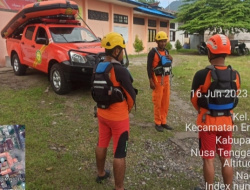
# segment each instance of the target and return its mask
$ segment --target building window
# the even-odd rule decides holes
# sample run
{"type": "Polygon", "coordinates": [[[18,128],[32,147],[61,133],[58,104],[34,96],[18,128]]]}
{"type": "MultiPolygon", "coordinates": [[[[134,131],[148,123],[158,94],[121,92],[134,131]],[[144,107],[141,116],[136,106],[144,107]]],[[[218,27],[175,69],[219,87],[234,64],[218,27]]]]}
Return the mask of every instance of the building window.
{"type": "Polygon", "coordinates": [[[148,20],[148,26],[151,27],[156,27],[156,20],[148,20]]]}
{"type": "Polygon", "coordinates": [[[133,23],[139,25],[145,25],[145,22],[144,18],[140,18],[134,17],[133,19],[133,23]]]}
{"type": "Polygon", "coordinates": [[[168,23],[166,22],[160,21],[160,27],[167,27],[168,25],[168,23]]]}
{"type": "Polygon", "coordinates": [[[31,40],[32,40],[32,37],[34,33],[35,27],[36,26],[32,26],[28,27],[25,34],[25,38],[31,40]]]}
{"type": "Polygon", "coordinates": [[[171,29],[175,29],[175,23],[170,23],[170,27],[171,29]]]}
{"type": "Polygon", "coordinates": [[[128,16],[116,14],[114,14],[114,23],[128,24],[128,16]]]}
{"type": "Polygon", "coordinates": [[[104,12],[97,11],[93,10],[88,10],[88,19],[95,20],[108,21],[109,19],[108,13],[104,12]]]}
{"type": "Polygon", "coordinates": [[[188,33],[186,32],[184,32],[184,38],[188,38],[188,33]]]}
{"type": "Polygon", "coordinates": [[[177,32],[173,31],[170,31],[170,41],[175,41],[175,33],[177,32]]]}
{"type": "Polygon", "coordinates": [[[156,29],[148,29],[148,42],[154,42],[155,40],[156,33],[156,29]]]}

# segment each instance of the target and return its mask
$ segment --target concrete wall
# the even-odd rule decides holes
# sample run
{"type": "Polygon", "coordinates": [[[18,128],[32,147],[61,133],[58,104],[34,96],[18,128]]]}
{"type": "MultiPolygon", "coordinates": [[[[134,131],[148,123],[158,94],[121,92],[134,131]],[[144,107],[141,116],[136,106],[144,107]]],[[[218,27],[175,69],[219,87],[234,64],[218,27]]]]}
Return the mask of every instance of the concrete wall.
{"type": "MultiPolygon", "coordinates": [[[[6,55],[7,56],[6,44],[6,40],[1,37],[0,38],[0,67],[2,67],[6,65],[5,62],[6,57],[5,59],[6,55]]],[[[11,18],[16,14],[15,12],[1,11],[0,12],[0,16],[1,20],[0,25],[0,29],[4,28],[11,18]]]]}
{"type": "MultiPolygon", "coordinates": [[[[92,0],[90,1],[83,1],[84,3],[83,9],[84,15],[85,13],[84,19],[87,24],[95,34],[97,36],[101,38],[111,30],[110,22],[108,21],[92,20],[88,19],[88,10],[94,10],[104,12],[110,12],[112,9],[112,5],[104,2],[92,0]],[[99,4],[98,5],[98,6],[95,5],[99,4]]],[[[111,19],[111,15],[109,13],[109,20],[111,19]]],[[[79,3],[78,5],[80,6],[79,3]]]]}
{"type": "Polygon", "coordinates": [[[234,40],[239,40],[240,44],[242,42],[244,42],[248,48],[250,48],[250,33],[239,33],[241,34],[237,34],[234,36],[234,40]]]}
{"type": "Polygon", "coordinates": [[[193,34],[195,35],[190,35],[190,49],[197,49],[197,45],[201,45],[199,44],[204,41],[204,36],[198,35],[193,34]]]}
{"type": "MultiPolygon", "coordinates": [[[[138,35],[139,40],[142,40],[144,48],[144,51],[142,52],[146,52],[148,49],[147,43],[148,39],[147,33],[144,31],[146,30],[146,26],[144,25],[133,25],[134,33],[133,31],[132,42],[134,43],[136,35],[138,35]]],[[[134,47],[132,53],[132,54],[136,54],[135,49],[134,51],[134,47]]],[[[135,16],[138,17],[140,16],[135,16]]]]}

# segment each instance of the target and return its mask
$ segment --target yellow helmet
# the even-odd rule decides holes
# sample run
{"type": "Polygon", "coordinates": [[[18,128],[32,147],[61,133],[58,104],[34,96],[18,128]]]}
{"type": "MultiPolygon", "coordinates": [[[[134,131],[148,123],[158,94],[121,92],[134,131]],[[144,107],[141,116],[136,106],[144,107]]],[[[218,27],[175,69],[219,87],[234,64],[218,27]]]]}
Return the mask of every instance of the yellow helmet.
{"type": "Polygon", "coordinates": [[[117,46],[120,46],[122,48],[126,48],[125,42],[124,39],[121,34],[115,32],[111,32],[109,33],[105,36],[103,38],[101,42],[101,46],[105,48],[106,49],[112,49],[117,46]]]}
{"type": "Polygon", "coordinates": [[[167,40],[168,38],[167,34],[163,31],[159,31],[156,35],[155,40],[159,41],[160,40],[167,40]]]}

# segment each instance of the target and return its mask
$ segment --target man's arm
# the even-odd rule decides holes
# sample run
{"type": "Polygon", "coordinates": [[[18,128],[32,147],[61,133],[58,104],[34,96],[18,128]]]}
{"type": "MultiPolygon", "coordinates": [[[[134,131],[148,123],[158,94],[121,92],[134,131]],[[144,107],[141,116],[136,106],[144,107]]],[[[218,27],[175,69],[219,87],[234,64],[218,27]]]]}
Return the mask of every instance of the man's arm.
{"type": "Polygon", "coordinates": [[[153,49],[148,53],[147,62],[147,71],[149,80],[150,86],[151,89],[155,89],[155,85],[152,78],[152,71],[153,73],[152,68],[153,62],[155,54],[155,51],[153,49]]]}
{"type": "Polygon", "coordinates": [[[155,52],[153,49],[148,53],[147,60],[147,70],[149,80],[151,77],[152,79],[152,66],[154,58],[155,52]]]}
{"type": "Polygon", "coordinates": [[[116,79],[119,83],[120,82],[122,88],[126,96],[126,98],[128,105],[128,111],[130,111],[133,107],[135,103],[136,97],[136,93],[133,87],[132,83],[132,79],[130,74],[128,70],[127,69],[120,66],[116,66],[114,67],[115,69],[116,79]]]}
{"type": "Polygon", "coordinates": [[[241,85],[241,81],[240,74],[239,75],[238,71],[236,71],[236,85],[238,90],[239,90],[241,85]]]}
{"type": "Polygon", "coordinates": [[[201,94],[201,86],[204,84],[207,74],[209,71],[208,69],[205,69],[201,70],[197,72],[196,73],[193,78],[192,86],[191,91],[191,98],[190,96],[191,102],[196,110],[200,109],[199,108],[198,103],[198,97],[200,92],[201,94]]]}

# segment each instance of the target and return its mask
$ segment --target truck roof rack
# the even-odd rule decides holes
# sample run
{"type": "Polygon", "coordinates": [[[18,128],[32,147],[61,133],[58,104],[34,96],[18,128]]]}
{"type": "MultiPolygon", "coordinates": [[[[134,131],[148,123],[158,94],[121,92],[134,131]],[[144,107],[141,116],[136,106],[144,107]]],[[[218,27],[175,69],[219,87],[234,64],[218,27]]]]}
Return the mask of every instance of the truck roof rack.
{"type": "Polygon", "coordinates": [[[62,19],[52,18],[41,18],[41,22],[43,23],[56,24],[75,24],[80,25],[80,22],[77,20],[62,19]]]}
{"type": "Polygon", "coordinates": [[[32,24],[42,23],[49,24],[67,24],[80,25],[82,24],[78,21],[80,20],[75,19],[74,15],[67,15],[62,14],[58,15],[48,16],[42,17],[32,18],[28,20],[17,28],[13,33],[12,36],[18,36],[18,34],[23,32],[23,30],[27,25],[32,24]]]}

